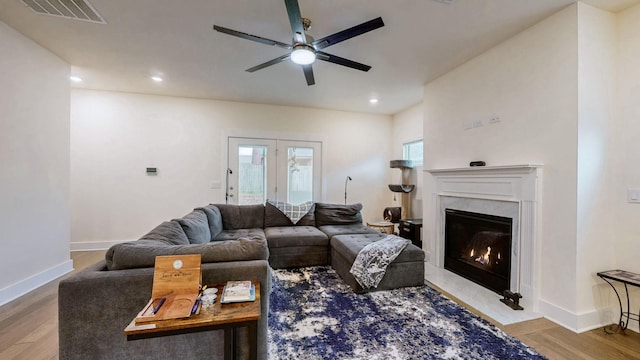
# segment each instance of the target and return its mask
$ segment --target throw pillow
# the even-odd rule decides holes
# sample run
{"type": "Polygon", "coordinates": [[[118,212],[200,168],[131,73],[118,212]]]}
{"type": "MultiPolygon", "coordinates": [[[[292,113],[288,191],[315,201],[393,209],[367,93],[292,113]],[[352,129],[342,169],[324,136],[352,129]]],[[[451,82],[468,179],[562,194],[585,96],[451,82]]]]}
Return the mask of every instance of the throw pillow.
{"type": "Polygon", "coordinates": [[[194,209],[197,210],[202,210],[206,215],[208,222],[211,234],[211,240],[216,239],[216,235],[217,236],[223,231],[223,227],[222,216],[220,212],[219,208],[211,204],[204,207],[194,209]]]}
{"type": "Polygon", "coordinates": [[[275,227],[290,226],[294,225],[292,221],[279,209],[268,201],[265,204],[265,227],[275,227]]]}
{"type": "Polygon", "coordinates": [[[191,244],[201,244],[211,242],[211,233],[207,217],[202,210],[195,210],[180,219],[176,219],[181,225],[191,244]]]}
{"type": "Polygon", "coordinates": [[[285,202],[273,200],[267,200],[267,203],[269,203],[277,208],[290,219],[293,224],[295,224],[303,217],[307,214],[314,204],[312,201],[307,202],[297,205],[290,204],[285,202]]]}
{"type": "Polygon", "coordinates": [[[213,204],[220,210],[224,230],[246,229],[259,228],[264,228],[265,207],[261,204],[253,205],[243,205],[221,204],[213,204]]]}
{"type": "Polygon", "coordinates": [[[360,203],[348,205],[334,204],[316,203],[315,218],[316,226],[332,225],[362,224],[362,217],[360,211],[363,207],[360,203]]]}
{"type": "Polygon", "coordinates": [[[311,208],[307,213],[307,214],[302,217],[295,225],[298,226],[311,226],[315,227],[316,226],[315,215],[315,203],[314,203],[311,208]]]}

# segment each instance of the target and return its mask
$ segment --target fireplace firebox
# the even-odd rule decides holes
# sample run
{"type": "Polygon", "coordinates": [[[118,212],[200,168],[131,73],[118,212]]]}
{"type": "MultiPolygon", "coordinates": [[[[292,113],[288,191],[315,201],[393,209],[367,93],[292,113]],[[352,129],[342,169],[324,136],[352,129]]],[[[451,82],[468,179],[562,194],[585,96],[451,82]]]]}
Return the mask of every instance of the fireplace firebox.
{"type": "Polygon", "coordinates": [[[512,227],[512,219],[510,218],[450,209],[445,209],[445,251],[444,268],[477,283],[502,295],[504,290],[510,290],[512,227]]]}

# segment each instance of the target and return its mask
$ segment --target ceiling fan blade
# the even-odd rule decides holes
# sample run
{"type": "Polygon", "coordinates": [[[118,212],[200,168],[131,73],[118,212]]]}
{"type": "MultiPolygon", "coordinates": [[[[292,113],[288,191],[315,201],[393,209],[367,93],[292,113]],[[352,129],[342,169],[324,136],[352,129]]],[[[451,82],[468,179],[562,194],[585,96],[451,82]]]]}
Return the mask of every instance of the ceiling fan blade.
{"type": "Polygon", "coordinates": [[[238,31],[223,27],[215,25],[213,25],[213,29],[219,32],[249,40],[261,43],[268,45],[280,47],[288,50],[292,50],[292,45],[273,40],[264,38],[257,36],[238,31]]]}
{"type": "Polygon", "coordinates": [[[319,51],[316,51],[316,55],[318,59],[340,65],[359,70],[366,72],[370,70],[372,66],[370,66],[350,60],[334,55],[319,51]]]}
{"type": "Polygon", "coordinates": [[[313,41],[312,44],[315,48],[319,50],[338,43],[349,39],[384,26],[384,22],[383,22],[381,17],[377,18],[339,32],[317,40],[313,41]]]}
{"type": "Polygon", "coordinates": [[[314,85],[315,83],[314,75],[313,73],[312,66],[310,65],[303,65],[303,69],[304,73],[307,83],[308,86],[314,85]]]}
{"type": "Polygon", "coordinates": [[[253,67],[245,70],[245,71],[250,72],[254,72],[256,71],[281,62],[286,60],[291,56],[288,54],[286,54],[279,57],[266,62],[253,67]]]}
{"type": "Polygon", "coordinates": [[[306,38],[300,10],[299,5],[297,0],[284,0],[290,22],[293,34],[293,38],[298,42],[306,44],[306,38]]]}

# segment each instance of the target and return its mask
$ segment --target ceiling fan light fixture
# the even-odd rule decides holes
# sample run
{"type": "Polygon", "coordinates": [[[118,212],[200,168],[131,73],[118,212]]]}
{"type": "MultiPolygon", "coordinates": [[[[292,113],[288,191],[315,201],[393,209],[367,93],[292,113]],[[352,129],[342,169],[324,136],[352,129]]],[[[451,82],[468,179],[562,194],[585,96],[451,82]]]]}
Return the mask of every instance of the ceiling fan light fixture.
{"type": "Polygon", "coordinates": [[[308,65],[314,63],[316,59],[315,49],[309,45],[303,44],[298,44],[300,45],[295,45],[293,50],[290,55],[291,60],[295,63],[301,65],[308,65]]]}

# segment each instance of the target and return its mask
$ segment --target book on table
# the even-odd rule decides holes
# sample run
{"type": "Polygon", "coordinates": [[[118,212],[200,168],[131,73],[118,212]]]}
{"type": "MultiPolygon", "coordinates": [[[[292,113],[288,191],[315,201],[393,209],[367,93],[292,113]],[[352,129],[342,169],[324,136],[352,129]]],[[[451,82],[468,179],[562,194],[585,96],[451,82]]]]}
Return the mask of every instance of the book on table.
{"type": "Polygon", "coordinates": [[[255,301],[255,287],[251,281],[228,281],[223,290],[221,299],[221,303],[229,303],[240,302],[255,301]]]}

